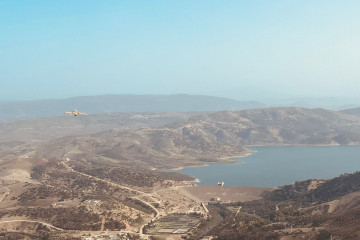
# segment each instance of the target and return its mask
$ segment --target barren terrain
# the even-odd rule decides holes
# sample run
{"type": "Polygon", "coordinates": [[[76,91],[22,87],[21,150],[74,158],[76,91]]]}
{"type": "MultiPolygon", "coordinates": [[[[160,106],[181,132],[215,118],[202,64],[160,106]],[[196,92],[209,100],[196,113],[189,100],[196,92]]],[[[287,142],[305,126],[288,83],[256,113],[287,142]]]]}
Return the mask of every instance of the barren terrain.
{"type": "Polygon", "coordinates": [[[53,239],[84,239],[90,235],[95,239],[114,234],[119,238],[125,236],[129,239],[178,239],[182,238],[197,239],[208,236],[215,236],[219,239],[300,239],[325,239],[332,234],[335,239],[356,239],[358,233],[356,212],[360,211],[358,173],[327,180],[310,180],[275,189],[242,187],[194,186],[192,177],[177,173],[156,170],[232,161],[226,159],[236,156],[245,156],[251,152],[245,146],[254,145],[317,144],[328,145],[360,143],[360,118],[342,113],[321,109],[273,108],[204,114],[191,117],[185,114],[138,114],[103,116],[94,116],[87,118],[72,118],[65,124],[65,118],[2,123],[0,130],[3,134],[0,143],[0,229],[7,234],[11,231],[17,231],[18,236],[47,236],[53,239]],[[345,223],[354,222],[345,228],[345,223]]]}
{"type": "Polygon", "coordinates": [[[210,199],[217,198],[224,202],[239,202],[257,200],[262,198],[262,194],[266,191],[271,191],[271,188],[253,187],[231,186],[187,186],[185,187],[178,187],[179,191],[188,196],[192,198],[198,199],[198,201],[205,202],[209,201],[210,199]]]}

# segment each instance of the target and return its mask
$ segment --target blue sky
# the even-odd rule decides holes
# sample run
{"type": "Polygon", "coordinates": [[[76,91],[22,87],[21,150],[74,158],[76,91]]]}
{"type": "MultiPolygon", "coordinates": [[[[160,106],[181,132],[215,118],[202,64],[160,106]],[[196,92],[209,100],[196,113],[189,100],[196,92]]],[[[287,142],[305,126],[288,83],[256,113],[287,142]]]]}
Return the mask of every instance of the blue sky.
{"type": "Polygon", "coordinates": [[[259,100],[275,98],[325,97],[356,98],[360,87],[360,24],[360,1],[262,0],[235,1],[190,0],[176,1],[120,0],[112,1],[70,0],[46,1],[38,0],[28,1],[0,0],[0,101],[37,99],[108,94],[170,94],[183,93],[221,96],[244,100],[259,100]]]}

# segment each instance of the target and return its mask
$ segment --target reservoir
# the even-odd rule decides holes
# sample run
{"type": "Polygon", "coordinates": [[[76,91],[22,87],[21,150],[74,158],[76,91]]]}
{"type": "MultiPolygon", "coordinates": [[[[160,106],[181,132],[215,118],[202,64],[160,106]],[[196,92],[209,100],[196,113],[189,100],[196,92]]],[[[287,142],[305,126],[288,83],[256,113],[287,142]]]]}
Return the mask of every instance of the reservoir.
{"type": "Polygon", "coordinates": [[[280,186],[293,183],[296,181],[311,179],[326,179],[335,177],[345,173],[351,173],[360,170],[360,146],[331,146],[321,147],[317,146],[311,147],[287,146],[279,147],[259,147],[251,148],[254,152],[250,155],[246,157],[235,159],[239,164],[213,164],[208,166],[187,168],[177,171],[191,176],[200,180],[197,184],[204,186],[217,185],[217,182],[221,181],[225,182],[225,186],[247,186],[270,187],[280,186]]]}

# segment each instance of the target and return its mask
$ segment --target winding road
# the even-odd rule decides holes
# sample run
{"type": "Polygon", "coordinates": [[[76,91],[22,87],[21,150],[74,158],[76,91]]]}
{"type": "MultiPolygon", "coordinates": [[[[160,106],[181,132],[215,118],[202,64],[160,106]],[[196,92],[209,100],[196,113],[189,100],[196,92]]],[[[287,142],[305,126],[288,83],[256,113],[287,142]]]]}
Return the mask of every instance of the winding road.
{"type": "MultiPolygon", "coordinates": [[[[70,160],[69,158],[65,159],[66,160],[61,161],[61,164],[70,171],[74,172],[80,175],[99,181],[104,182],[110,185],[133,192],[134,192],[140,195],[139,197],[131,197],[140,201],[151,208],[155,213],[155,216],[148,222],[152,222],[156,220],[160,215],[160,211],[150,203],[152,202],[156,202],[154,203],[160,204],[161,202],[160,200],[156,200],[151,194],[143,192],[139,190],[135,189],[116,183],[96,177],[85,173],[83,173],[73,169],[72,167],[67,164],[70,160]],[[145,196],[150,198],[152,201],[150,202],[140,198],[141,196],[145,196]]],[[[144,227],[149,223],[144,223],[140,228],[139,233],[143,235],[143,231],[144,227]]]]}

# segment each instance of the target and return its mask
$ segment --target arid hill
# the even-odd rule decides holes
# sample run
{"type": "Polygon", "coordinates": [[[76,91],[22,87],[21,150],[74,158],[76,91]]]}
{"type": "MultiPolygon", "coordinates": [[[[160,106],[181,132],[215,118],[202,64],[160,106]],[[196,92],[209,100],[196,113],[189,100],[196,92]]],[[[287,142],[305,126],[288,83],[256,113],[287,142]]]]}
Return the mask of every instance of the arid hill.
{"type": "Polygon", "coordinates": [[[287,144],[291,145],[310,144],[324,145],[333,144],[356,144],[360,143],[360,118],[337,112],[323,109],[316,109],[294,108],[273,108],[244,110],[235,112],[220,112],[195,116],[182,122],[168,124],[168,128],[182,128],[184,134],[192,134],[196,132],[200,132],[205,135],[212,136],[219,142],[231,145],[241,145],[245,146],[256,145],[282,145],[287,144]]]}
{"type": "Polygon", "coordinates": [[[138,166],[152,168],[171,168],[206,164],[233,156],[239,156],[247,154],[251,151],[246,148],[241,146],[228,145],[217,142],[215,138],[211,136],[183,136],[180,129],[173,129],[161,128],[159,129],[142,129],[134,131],[110,131],[88,136],[78,137],[67,137],[50,141],[40,146],[36,151],[35,156],[43,156],[60,158],[69,157],[73,159],[100,159],[114,161],[126,166],[138,166]]]}
{"type": "Polygon", "coordinates": [[[32,120],[26,120],[6,122],[0,122],[0,143],[11,142],[19,142],[44,140],[48,140],[68,136],[73,136],[86,135],[114,129],[135,129],[147,127],[157,127],[176,121],[185,119],[196,114],[195,112],[189,113],[179,113],[173,112],[165,113],[157,112],[145,113],[147,112],[135,113],[123,113],[101,114],[91,114],[87,116],[79,116],[75,117],[70,115],[58,117],[47,118],[43,118],[32,120]]]}
{"type": "Polygon", "coordinates": [[[350,115],[354,115],[355,116],[360,117],[360,108],[353,108],[349,109],[342,110],[339,112],[345,113],[350,115]]]}
{"type": "Polygon", "coordinates": [[[329,180],[308,180],[279,188],[265,195],[264,199],[247,202],[235,202],[229,203],[211,202],[205,209],[196,199],[179,191],[179,187],[190,186],[192,178],[182,174],[156,171],[152,168],[170,168],[213,163],[235,156],[246,155],[251,151],[244,146],[259,145],[313,144],[360,144],[360,118],[346,114],[322,109],[286,108],[271,108],[204,114],[193,116],[178,114],[155,114],[103,115],[78,118],[42,119],[37,124],[38,128],[26,129],[26,122],[15,122],[2,129],[9,141],[4,137],[0,145],[0,201],[0,224],[3,229],[28,231],[29,235],[37,232],[40,227],[43,233],[63,237],[81,231],[96,234],[107,229],[136,237],[145,235],[148,239],[154,233],[167,237],[161,233],[170,223],[177,230],[179,221],[186,223],[193,221],[195,225],[185,225],[192,229],[185,237],[189,239],[198,239],[207,235],[216,236],[220,239],[327,240],[333,235],[334,239],[359,239],[360,233],[358,213],[360,214],[359,173],[345,175],[329,180]],[[19,139],[24,134],[23,142],[11,142],[19,139]],[[38,129],[40,136],[34,137],[38,129]]]}
{"type": "Polygon", "coordinates": [[[282,239],[291,240],[305,239],[314,240],[321,240],[336,239],[340,240],[355,239],[359,239],[360,235],[359,219],[360,207],[359,177],[360,172],[350,174],[345,174],[335,178],[327,180],[310,180],[298,182],[294,184],[284,186],[265,194],[264,199],[241,203],[219,204],[218,206],[221,210],[224,221],[214,228],[211,235],[216,236],[220,239],[247,239],[251,240],[260,239],[267,239],[278,240],[282,239]]]}
{"type": "Polygon", "coordinates": [[[69,137],[55,140],[48,143],[38,150],[37,154],[41,156],[61,157],[85,154],[89,159],[89,155],[121,161],[125,164],[138,164],[151,167],[162,168],[177,167],[202,164],[236,156],[243,156],[251,152],[244,146],[259,145],[314,145],[360,144],[360,118],[333,111],[321,109],[287,108],[271,108],[269,109],[256,109],[233,112],[221,112],[199,115],[158,128],[150,128],[134,130],[113,130],[83,137],[69,137]]]}

